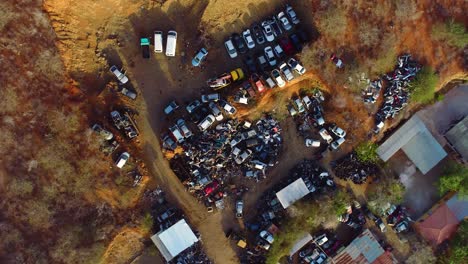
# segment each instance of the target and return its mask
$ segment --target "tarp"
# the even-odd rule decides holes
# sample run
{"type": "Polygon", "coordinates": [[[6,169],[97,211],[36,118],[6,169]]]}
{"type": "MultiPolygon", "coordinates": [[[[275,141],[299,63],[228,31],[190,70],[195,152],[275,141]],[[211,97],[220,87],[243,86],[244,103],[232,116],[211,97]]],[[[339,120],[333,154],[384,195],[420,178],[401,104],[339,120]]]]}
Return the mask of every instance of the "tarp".
{"type": "Polygon", "coordinates": [[[198,239],[184,219],[182,219],[172,226],[171,227],[152,236],[151,239],[166,260],[167,261],[171,260],[187,248],[191,247],[194,243],[198,242],[198,239]]]}
{"type": "Polygon", "coordinates": [[[276,193],[276,196],[280,202],[284,209],[285,209],[298,200],[310,193],[302,178],[300,178],[295,181],[276,193]]]}

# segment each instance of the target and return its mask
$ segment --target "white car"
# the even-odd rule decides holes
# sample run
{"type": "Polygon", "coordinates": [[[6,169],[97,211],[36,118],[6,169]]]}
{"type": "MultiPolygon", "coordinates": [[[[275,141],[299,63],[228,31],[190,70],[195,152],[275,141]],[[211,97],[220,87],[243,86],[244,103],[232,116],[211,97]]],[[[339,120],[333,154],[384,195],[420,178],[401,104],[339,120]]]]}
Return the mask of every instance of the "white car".
{"type": "Polygon", "coordinates": [[[305,109],[302,103],[300,98],[296,98],[294,101],[294,105],[295,105],[299,113],[301,113],[305,112],[305,109]]]}
{"type": "Polygon", "coordinates": [[[215,117],[211,114],[206,117],[198,124],[198,128],[202,131],[204,131],[210,127],[215,121],[215,117]]]}
{"type": "Polygon", "coordinates": [[[123,73],[114,65],[112,66],[111,66],[110,70],[117,78],[120,82],[120,83],[124,84],[128,82],[128,80],[127,76],[123,73]]]}
{"type": "Polygon", "coordinates": [[[294,75],[292,73],[286,63],[282,63],[279,67],[280,70],[283,74],[288,82],[294,79],[294,75]]]}
{"type": "Polygon", "coordinates": [[[251,34],[251,33],[250,29],[246,29],[243,33],[243,37],[246,43],[248,48],[251,49],[255,47],[255,42],[251,34]]]}
{"type": "Polygon", "coordinates": [[[305,108],[309,110],[311,105],[312,105],[312,102],[308,96],[304,96],[302,99],[302,100],[304,104],[305,108]]]}
{"type": "Polygon", "coordinates": [[[330,145],[333,150],[335,150],[339,148],[341,144],[343,144],[345,142],[345,138],[340,137],[340,138],[335,141],[330,144],[332,145],[330,145]]]}
{"type": "Polygon", "coordinates": [[[176,123],[179,128],[182,132],[184,137],[187,138],[191,137],[192,136],[192,132],[191,131],[187,126],[184,120],[182,119],[178,119],[176,123]]]}
{"type": "Polygon", "coordinates": [[[335,134],[337,136],[342,138],[346,136],[346,132],[342,129],[339,127],[335,125],[331,128],[331,132],[335,134]]]}
{"type": "Polygon", "coordinates": [[[290,5],[287,5],[286,8],[286,12],[288,15],[293,24],[297,25],[298,23],[299,25],[300,21],[297,16],[295,12],[290,5]]]}
{"type": "Polygon", "coordinates": [[[270,66],[275,66],[277,62],[274,55],[273,50],[271,46],[266,46],[264,50],[265,56],[267,59],[270,66]]]}
{"type": "Polygon", "coordinates": [[[248,149],[247,149],[243,151],[240,155],[235,158],[235,162],[240,165],[241,164],[247,160],[247,158],[249,158],[252,153],[252,150],[248,149]]]}
{"type": "Polygon", "coordinates": [[[237,112],[236,108],[227,102],[223,100],[221,102],[220,100],[220,105],[228,114],[233,115],[237,112]]]}
{"type": "Polygon", "coordinates": [[[273,30],[269,22],[263,21],[265,22],[262,22],[263,31],[267,41],[270,42],[274,41],[275,38],[273,30]]]}
{"type": "Polygon", "coordinates": [[[319,132],[320,136],[328,143],[330,143],[334,140],[333,139],[329,133],[325,128],[322,128],[319,132]]]}
{"type": "Polygon", "coordinates": [[[278,20],[280,21],[283,28],[288,31],[292,29],[292,25],[291,24],[287,18],[284,12],[280,12],[277,16],[278,20]]]}
{"type": "Polygon", "coordinates": [[[305,143],[306,147],[320,147],[320,141],[311,139],[310,140],[309,138],[305,140],[305,143]]]}
{"type": "Polygon", "coordinates": [[[209,105],[210,110],[211,110],[213,115],[217,121],[221,121],[223,120],[223,116],[221,111],[217,105],[213,102],[210,102],[209,105]]]}
{"type": "Polygon", "coordinates": [[[231,39],[230,39],[225,42],[225,47],[231,59],[232,58],[236,58],[238,55],[236,50],[231,39]]]}
{"type": "Polygon", "coordinates": [[[126,152],[123,152],[119,157],[116,162],[117,163],[115,163],[117,167],[121,169],[126,163],[130,157],[130,154],[126,152]]]}
{"type": "Polygon", "coordinates": [[[270,244],[272,244],[274,242],[274,238],[272,234],[265,230],[261,231],[259,235],[260,235],[261,238],[265,240],[270,244]]]}
{"type": "Polygon", "coordinates": [[[287,63],[290,68],[294,70],[297,74],[302,75],[306,72],[306,70],[298,61],[293,58],[290,58],[287,63]]]}
{"type": "Polygon", "coordinates": [[[280,71],[277,69],[273,69],[275,70],[272,70],[271,74],[273,78],[277,84],[280,88],[285,86],[286,84],[286,83],[282,77],[280,71]]]}
{"type": "Polygon", "coordinates": [[[177,125],[175,125],[169,128],[169,129],[171,133],[175,140],[179,143],[183,143],[185,139],[181,131],[177,125]]]}

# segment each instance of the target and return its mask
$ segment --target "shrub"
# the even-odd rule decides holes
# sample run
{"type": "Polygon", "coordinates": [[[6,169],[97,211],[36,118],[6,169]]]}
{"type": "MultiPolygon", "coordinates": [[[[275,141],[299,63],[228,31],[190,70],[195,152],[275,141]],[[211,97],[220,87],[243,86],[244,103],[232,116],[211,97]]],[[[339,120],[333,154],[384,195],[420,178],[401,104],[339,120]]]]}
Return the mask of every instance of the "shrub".
{"type": "Polygon", "coordinates": [[[412,93],[411,98],[415,101],[419,103],[426,104],[431,102],[434,100],[435,90],[439,79],[433,69],[425,65],[421,70],[416,76],[415,80],[411,84],[410,89],[412,93]]]}
{"type": "Polygon", "coordinates": [[[468,244],[465,242],[468,241],[468,221],[464,220],[460,225],[456,234],[454,238],[450,241],[448,250],[444,254],[440,256],[438,263],[464,264],[468,258],[468,244]]]}
{"type": "Polygon", "coordinates": [[[460,164],[453,162],[445,168],[443,176],[440,177],[437,184],[440,194],[443,195],[450,191],[457,191],[461,195],[468,195],[468,168],[460,164]]]}
{"type": "Polygon", "coordinates": [[[380,159],[378,155],[377,156],[377,151],[378,145],[372,142],[368,141],[367,142],[363,142],[358,145],[355,150],[358,159],[363,162],[375,163],[379,162],[380,159]]]}
{"type": "Polygon", "coordinates": [[[432,37],[437,40],[444,41],[450,45],[459,48],[463,48],[467,45],[468,41],[468,34],[465,27],[462,23],[458,23],[453,20],[451,20],[444,23],[439,23],[434,25],[432,29],[432,37]]]}
{"type": "Polygon", "coordinates": [[[379,183],[374,185],[370,188],[368,192],[367,197],[369,208],[372,212],[380,214],[381,208],[385,207],[388,203],[393,204],[399,204],[403,201],[403,197],[405,189],[402,183],[398,180],[392,177],[387,177],[382,179],[379,183]]]}

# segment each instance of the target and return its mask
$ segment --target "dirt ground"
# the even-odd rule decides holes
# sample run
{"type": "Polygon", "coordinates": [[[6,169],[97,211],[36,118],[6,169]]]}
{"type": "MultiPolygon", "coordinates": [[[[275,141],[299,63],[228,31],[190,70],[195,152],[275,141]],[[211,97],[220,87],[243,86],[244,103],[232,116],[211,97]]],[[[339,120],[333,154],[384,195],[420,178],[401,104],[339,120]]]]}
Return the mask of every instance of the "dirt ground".
{"type": "MultiPolygon", "coordinates": [[[[174,98],[183,104],[207,91],[205,81],[212,76],[242,65],[241,59],[229,60],[221,41],[232,32],[240,32],[243,27],[268,15],[278,8],[283,1],[221,1],[195,1],[191,0],[171,1],[130,1],[114,0],[94,1],[86,0],[79,3],[69,0],[45,0],[44,7],[48,13],[59,40],[58,45],[65,65],[70,75],[83,92],[91,96],[99,94],[111,77],[108,73],[108,67],[113,64],[124,67],[133,87],[139,92],[139,102],[134,106],[140,114],[138,122],[142,135],[140,145],[144,152],[146,164],[155,180],[150,185],[158,185],[166,192],[170,201],[179,206],[196,229],[200,231],[203,243],[210,258],[217,263],[237,263],[238,259],[225,236],[225,231],[238,225],[231,212],[217,213],[211,214],[188,193],[171,170],[161,151],[159,139],[160,132],[167,127],[168,121],[163,114],[163,107],[174,98]],[[171,58],[152,53],[149,60],[142,59],[139,48],[139,37],[150,36],[155,29],[166,32],[171,29],[179,31],[177,57],[171,58]],[[189,65],[192,55],[203,45],[207,46],[210,54],[201,69],[195,69],[189,65]],[[231,5],[236,7],[226,12],[231,5]]],[[[347,144],[341,151],[322,160],[324,167],[330,161],[350,150],[352,146],[366,138],[372,122],[367,109],[361,104],[358,96],[340,86],[335,86],[333,79],[322,76],[320,72],[315,71],[287,88],[287,95],[283,95],[284,100],[312,79],[317,79],[331,95],[325,106],[327,121],[334,121],[346,130],[351,131],[347,144]]],[[[297,136],[293,122],[290,118],[282,122],[284,141],[284,149],[280,164],[273,169],[268,178],[261,184],[253,184],[245,197],[246,212],[254,212],[254,205],[260,194],[286,175],[290,168],[303,158],[312,157],[313,153],[304,147],[303,139],[297,136]]],[[[318,10],[323,7],[316,1],[306,1],[292,4],[298,6],[298,11],[306,26],[315,26],[310,10],[318,10]]],[[[457,53],[430,44],[430,50],[425,49],[417,55],[423,57],[427,54],[437,53],[439,58],[453,58],[457,53]]],[[[404,46],[412,47],[419,37],[426,37],[427,30],[421,33],[416,30],[418,35],[405,37],[404,46]]],[[[448,77],[453,69],[453,63],[439,69],[448,77]]],[[[135,263],[145,263],[152,254],[145,254],[145,258],[135,259],[135,263]]],[[[324,71],[330,70],[329,64],[316,64],[314,68],[323,66],[324,71]]],[[[331,47],[339,47],[344,43],[331,42],[331,47]]],[[[257,110],[269,104],[260,102],[257,110]]],[[[263,102],[272,102],[267,94],[263,102]]],[[[439,64],[431,56],[432,64],[439,64]]]]}

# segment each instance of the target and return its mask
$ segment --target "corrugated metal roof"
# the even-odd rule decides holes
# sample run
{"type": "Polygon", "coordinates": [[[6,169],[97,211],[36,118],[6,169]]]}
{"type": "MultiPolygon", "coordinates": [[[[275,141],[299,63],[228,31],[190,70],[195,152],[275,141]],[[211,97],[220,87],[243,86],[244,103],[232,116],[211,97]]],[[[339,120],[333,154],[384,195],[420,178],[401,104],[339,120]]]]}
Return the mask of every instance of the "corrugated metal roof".
{"type": "Polygon", "coordinates": [[[183,251],[191,246],[198,241],[198,239],[184,219],[182,219],[172,226],[171,227],[152,236],[151,239],[166,260],[167,261],[171,260],[183,251]]]}
{"type": "Polygon", "coordinates": [[[342,251],[332,259],[335,264],[360,264],[383,263],[396,263],[390,253],[386,253],[382,248],[374,236],[367,228],[342,251]]]}
{"type": "Polygon", "coordinates": [[[422,120],[416,115],[414,115],[400,128],[377,149],[377,153],[382,160],[386,161],[392,157],[398,150],[402,149],[408,157],[424,175],[426,173],[431,169],[441,160],[447,155],[447,154],[426,127],[422,120]]]}
{"type": "Polygon", "coordinates": [[[468,116],[467,116],[463,119],[446,133],[445,135],[447,139],[451,144],[463,158],[466,161],[468,161],[468,116]]]}
{"type": "Polygon", "coordinates": [[[427,129],[424,131],[422,131],[416,135],[408,142],[402,147],[402,149],[408,157],[418,168],[424,175],[428,172],[444,158],[447,154],[444,150],[427,129]]]}
{"type": "Polygon", "coordinates": [[[311,233],[306,233],[306,234],[296,241],[296,242],[291,249],[289,253],[290,256],[294,255],[296,253],[303,247],[311,241],[313,240],[313,237],[309,234],[311,233]]]}
{"type": "Polygon", "coordinates": [[[285,209],[298,200],[310,193],[302,178],[300,178],[295,181],[284,188],[278,192],[276,194],[277,197],[284,209],[285,209]]]}

